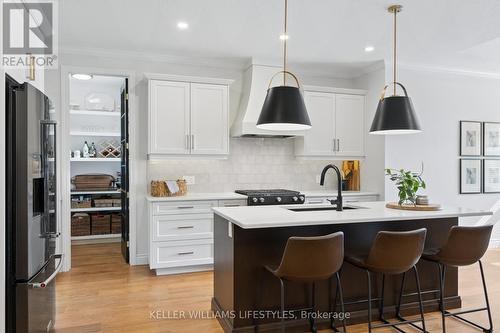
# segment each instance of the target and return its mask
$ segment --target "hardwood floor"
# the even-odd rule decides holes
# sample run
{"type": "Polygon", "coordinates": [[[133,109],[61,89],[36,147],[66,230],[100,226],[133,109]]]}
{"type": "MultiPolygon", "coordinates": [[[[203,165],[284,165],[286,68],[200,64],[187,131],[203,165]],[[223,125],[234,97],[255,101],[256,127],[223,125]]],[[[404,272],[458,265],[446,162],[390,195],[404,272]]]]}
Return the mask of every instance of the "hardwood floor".
{"type": "MultiPolygon", "coordinates": [[[[169,319],[165,317],[176,310],[193,311],[205,311],[209,314],[212,289],[213,274],[209,272],[157,277],[145,266],[127,266],[121,258],[119,242],[114,244],[84,245],[73,246],[73,268],[71,272],[60,274],[57,280],[57,308],[56,333],[92,333],[96,332],[115,333],[180,333],[189,332],[223,333],[216,319],[169,319]],[[151,317],[152,310],[156,318],[151,317]]],[[[484,259],[486,276],[495,327],[500,327],[500,249],[495,249],[488,252],[484,259]]],[[[459,277],[460,293],[463,298],[464,307],[472,307],[482,306],[483,300],[479,271],[477,265],[460,269],[459,277]]],[[[478,330],[452,319],[447,319],[447,331],[453,333],[479,332],[478,330]]],[[[426,314],[427,327],[430,332],[441,332],[441,321],[439,313],[426,314]]],[[[367,325],[355,325],[348,328],[351,333],[367,332],[367,325]]],[[[476,320],[480,320],[486,325],[486,313],[475,313],[467,317],[476,320]]],[[[395,332],[390,329],[379,329],[374,332],[395,332]]]]}

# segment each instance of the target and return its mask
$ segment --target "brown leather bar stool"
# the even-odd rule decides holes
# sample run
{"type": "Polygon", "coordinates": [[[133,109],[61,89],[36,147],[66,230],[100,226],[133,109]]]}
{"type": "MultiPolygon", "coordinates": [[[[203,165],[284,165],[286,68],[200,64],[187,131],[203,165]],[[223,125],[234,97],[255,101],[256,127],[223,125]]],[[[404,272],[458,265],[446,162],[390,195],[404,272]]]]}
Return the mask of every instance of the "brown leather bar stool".
{"type": "MultiPolygon", "coordinates": [[[[350,304],[364,302],[368,302],[368,333],[376,328],[391,327],[401,332],[405,332],[397,326],[408,324],[426,333],[422,301],[420,290],[420,283],[416,264],[419,260],[424,249],[426,234],[426,228],[416,230],[401,232],[382,231],[377,234],[369,252],[367,256],[358,256],[346,255],[346,261],[353,265],[366,271],[368,283],[368,300],[352,302],[347,302],[344,304],[350,304]],[[391,323],[384,318],[383,313],[385,276],[401,274],[405,277],[407,272],[411,270],[414,271],[419,299],[420,319],[412,320],[407,320],[401,317],[398,322],[391,323]],[[380,298],[372,299],[372,273],[382,274],[382,289],[380,298]],[[379,319],[384,324],[372,325],[372,301],[379,301],[379,319]],[[416,325],[417,321],[422,323],[422,328],[416,325]]],[[[401,297],[396,308],[399,309],[401,305],[401,297]]],[[[404,286],[404,280],[400,289],[403,290],[404,286]]]]}
{"type": "Polygon", "coordinates": [[[446,332],[446,325],[445,321],[446,317],[454,317],[486,332],[493,332],[492,318],[484,274],[483,266],[481,260],[487,249],[489,244],[493,225],[465,227],[467,226],[455,226],[450,229],[449,235],[446,243],[441,249],[425,251],[421,259],[434,262],[438,265],[440,286],[439,291],[439,302],[442,315],[442,331],[446,332]],[[486,306],[481,308],[461,311],[453,313],[445,310],[445,305],[444,288],[446,269],[447,266],[457,267],[471,265],[479,262],[480,271],[486,306]],[[461,315],[481,311],[487,311],[489,322],[489,328],[485,328],[469,320],[462,317],[461,315]]]}
{"type": "MultiPolygon", "coordinates": [[[[285,323],[284,319],[285,309],[285,286],[287,282],[298,282],[312,285],[312,302],[311,311],[314,311],[315,303],[315,283],[324,280],[330,280],[335,274],[337,282],[337,287],[340,292],[340,296],[341,310],[344,311],[342,289],[338,272],[343,264],[344,256],[344,236],[343,232],[338,232],[327,235],[315,237],[289,237],[280,263],[277,269],[266,265],[266,269],[279,279],[281,284],[281,330],[285,333],[285,323]]],[[[314,315],[310,317],[310,327],[312,332],[318,332],[315,326],[314,315]]],[[[346,331],[345,318],[342,322],[344,331],[346,331]]],[[[332,320],[332,330],[338,331],[332,320]]]]}

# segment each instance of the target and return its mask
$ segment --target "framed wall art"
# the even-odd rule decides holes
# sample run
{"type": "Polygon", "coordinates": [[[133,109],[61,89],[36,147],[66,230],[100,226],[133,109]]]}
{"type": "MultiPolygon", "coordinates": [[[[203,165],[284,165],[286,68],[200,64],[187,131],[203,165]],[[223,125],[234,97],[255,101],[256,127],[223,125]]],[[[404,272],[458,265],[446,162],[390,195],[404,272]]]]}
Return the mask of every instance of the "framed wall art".
{"type": "Polygon", "coordinates": [[[482,150],[482,123],[473,121],[460,121],[460,156],[481,156],[482,150]]]}
{"type": "Polygon", "coordinates": [[[500,123],[489,122],[485,122],[483,126],[484,146],[484,156],[500,156],[500,123]]]}
{"type": "Polygon", "coordinates": [[[472,194],[481,193],[482,176],[481,159],[460,159],[460,194],[472,194]]]}
{"type": "Polygon", "coordinates": [[[485,159],[483,163],[483,193],[500,193],[500,160],[485,159]]]}

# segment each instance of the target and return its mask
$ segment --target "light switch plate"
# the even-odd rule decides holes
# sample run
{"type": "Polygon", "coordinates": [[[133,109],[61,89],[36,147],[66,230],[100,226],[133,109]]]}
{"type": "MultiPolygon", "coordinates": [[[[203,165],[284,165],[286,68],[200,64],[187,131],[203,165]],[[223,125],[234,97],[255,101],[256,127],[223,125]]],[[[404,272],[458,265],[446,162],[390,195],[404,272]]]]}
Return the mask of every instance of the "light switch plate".
{"type": "Polygon", "coordinates": [[[195,176],[183,176],[182,178],[185,180],[187,185],[194,185],[195,183],[195,176]]]}

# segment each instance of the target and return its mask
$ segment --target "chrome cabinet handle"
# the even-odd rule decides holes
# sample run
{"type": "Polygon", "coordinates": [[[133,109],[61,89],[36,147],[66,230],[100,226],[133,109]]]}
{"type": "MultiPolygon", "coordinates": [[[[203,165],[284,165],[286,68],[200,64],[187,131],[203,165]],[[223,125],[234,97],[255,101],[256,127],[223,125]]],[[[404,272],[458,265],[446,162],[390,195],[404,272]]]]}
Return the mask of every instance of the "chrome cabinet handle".
{"type": "Polygon", "coordinates": [[[185,143],[185,147],[188,151],[190,148],[190,138],[189,134],[184,135],[186,136],[185,143]]]}
{"type": "Polygon", "coordinates": [[[193,206],[179,206],[176,208],[181,209],[191,209],[195,207],[193,206]]]}
{"type": "Polygon", "coordinates": [[[336,150],[336,140],[334,139],[332,139],[332,151],[335,152],[336,150]]]}
{"type": "Polygon", "coordinates": [[[195,142],[194,135],[191,135],[191,149],[195,149],[195,142]]]}
{"type": "Polygon", "coordinates": [[[178,255],[190,255],[195,253],[192,251],[190,252],[179,252],[178,255]]]}
{"type": "Polygon", "coordinates": [[[313,201],[315,200],[310,200],[306,203],[311,204],[322,204],[323,202],[323,200],[319,200],[313,201]]]}
{"type": "Polygon", "coordinates": [[[178,229],[190,229],[194,228],[194,226],[178,226],[178,229]]]}
{"type": "Polygon", "coordinates": [[[224,204],[224,207],[238,207],[241,205],[237,204],[224,204]]]}
{"type": "Polygon", "coordinates": [[[28,283],[28,287],[35,289],[44,288],[53,281],[56,276],[60,271],[62,267],[64,256],[63,254],[56,254],[58,255],[53,255],[52,258],[61,260],[59,262],[59,263],[54,271],[46,280],[42,282],[32,283],[28,283]]]}
{"type": "Polygon", "coordinates": [[[340,139],[337,139],[337,152],[340,152],[340,139]]]}

